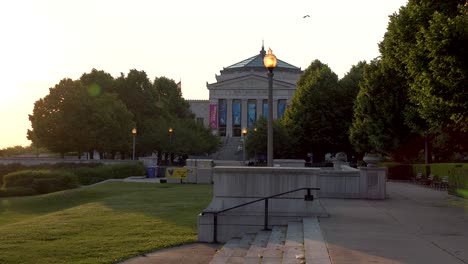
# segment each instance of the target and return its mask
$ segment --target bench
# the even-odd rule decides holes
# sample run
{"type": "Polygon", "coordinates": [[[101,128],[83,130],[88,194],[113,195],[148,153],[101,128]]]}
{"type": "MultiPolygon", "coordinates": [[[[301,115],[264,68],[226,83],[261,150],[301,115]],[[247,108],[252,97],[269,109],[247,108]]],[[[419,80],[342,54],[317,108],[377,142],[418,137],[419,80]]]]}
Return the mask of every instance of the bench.
{"type": "Polygon", "coordinates": [[[415,177],[412,178],[413,182],[413,183],[420,184],[418,183],[422,183],[423,178],[422,177],[422,173],[418,172],[420,173],[417,173],[415,177]]]}

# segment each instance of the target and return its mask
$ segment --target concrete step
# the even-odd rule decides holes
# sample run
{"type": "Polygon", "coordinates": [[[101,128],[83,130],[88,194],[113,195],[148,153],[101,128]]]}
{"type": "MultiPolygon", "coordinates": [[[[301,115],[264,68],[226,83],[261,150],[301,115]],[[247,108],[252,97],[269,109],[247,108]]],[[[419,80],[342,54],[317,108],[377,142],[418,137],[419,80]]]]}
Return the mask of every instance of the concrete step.
{"type": "Polygon", "coordinates": [[[304,241],[305,259],[307,264],[308,263],[327,264],[331,264],[331,262],[326,244],[321,231],[318,218],[315,217],[311,218],[303,218],[304,241]]]}
{"type": "Polygon", "coordinates": [[[284,251],[282,263],[285,264],[300,264],[305,262],[304,251],[304,239],[303,222],[289,222],[288,225],[287,234],[283,250],[284,251]]]}
{"type": "Polygon", "coordinates": [[[249,249],[245,256],[245,262],[243,263],[253,263],[251,264],[257,263],[261,263],[261,259],[263,258],[263,252],[265,249],[269,240],[271,233],[271,231],[267,231],[263,230],[258,232],[253,243],[252,244],[249,249]]]}
{"type": "Polygon", "coordinates": [[[270,238],[265,249],[263,253],[262,263],[281,263],[283,254],[283,248],[287,230],[286,226],[274,226],[271,233],[270,238]]]}
{"type": "Polygon", "coordinates": [[[210,263],[212,264],[225,263],[238,264],[236,263],[251,264],[301,264],[308,263],[331,264],[326,244],[320,229],[318,218],[314,217],[307,217],[300,221],[291,221],[286,225],[274,225],[271,231],[262,230],[255,234],[249,233],[244,233],[240,238],[233,238],[227,242],[223,248],[216,254],[210,263]]]}
{"type": "Polygon", "coordinates": [[[226,263],[228,259],[232,256],[233,252],[239,247],[240,238],[233,238],[227,242],[222,248],[220,251],[218,251],[211,261],[210,264],[219,264],[226,263]]]}

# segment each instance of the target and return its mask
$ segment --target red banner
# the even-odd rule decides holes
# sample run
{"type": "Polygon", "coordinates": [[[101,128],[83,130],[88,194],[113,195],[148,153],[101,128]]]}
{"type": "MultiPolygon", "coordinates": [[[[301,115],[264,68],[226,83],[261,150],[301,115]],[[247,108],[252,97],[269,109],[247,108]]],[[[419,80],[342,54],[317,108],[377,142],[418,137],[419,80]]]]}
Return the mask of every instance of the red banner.
{"type": "Polygon", "coordinates": [[[211,128],[213,129],[217,129],[218,127],[218,116],[217,109],[218,111],[217,104],[210,104],[210,119],[209,123],[211,128]]]}

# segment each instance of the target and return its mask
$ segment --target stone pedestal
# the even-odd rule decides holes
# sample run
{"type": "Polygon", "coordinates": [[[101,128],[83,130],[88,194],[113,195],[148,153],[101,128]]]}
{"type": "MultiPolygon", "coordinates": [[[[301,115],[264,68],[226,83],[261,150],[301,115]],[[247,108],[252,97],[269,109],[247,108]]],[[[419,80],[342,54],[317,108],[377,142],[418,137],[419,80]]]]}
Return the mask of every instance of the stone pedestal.
{"type": "Polygon", "coordinates": [[[386,180],[387,182],[388,169],[384,167],[360,167],[360,182],[361,198],[368,199],[386,199],[386,180]]]}

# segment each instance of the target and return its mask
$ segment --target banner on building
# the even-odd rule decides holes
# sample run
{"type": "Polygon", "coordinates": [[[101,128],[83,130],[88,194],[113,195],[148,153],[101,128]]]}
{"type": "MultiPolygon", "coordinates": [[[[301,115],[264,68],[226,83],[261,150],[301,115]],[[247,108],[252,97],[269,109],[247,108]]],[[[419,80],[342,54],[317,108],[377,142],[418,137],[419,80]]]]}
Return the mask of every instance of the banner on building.
{"type": "Polygon", "coordinates": [[[232,105],[233,123],[234,126],[241,126],[241,101],[239,100],[233,100],[232,105]]]}
{"type": "Polygon", "coordinates": [[[213,129],[217,129],[218,127],[218,108],[217,104],[210,104],[210,122],[209,120],[210,128],[213,129]]]}
{"type": "Polygon", "coordinates": [[[224,127],[226,126],[227,108],[227,103],[226,99],[220,99],[219,102],[218,107],[219,105],[219,125],[220,127],[224,127]]]}
{"type": "Polygon", "coordinates": [[[254,124],[256,120],[256,114],[257,110],[256,107],[257,103],[256,100],[248,100],[248,118],[247,127],[253,127],[254,124]]]}

